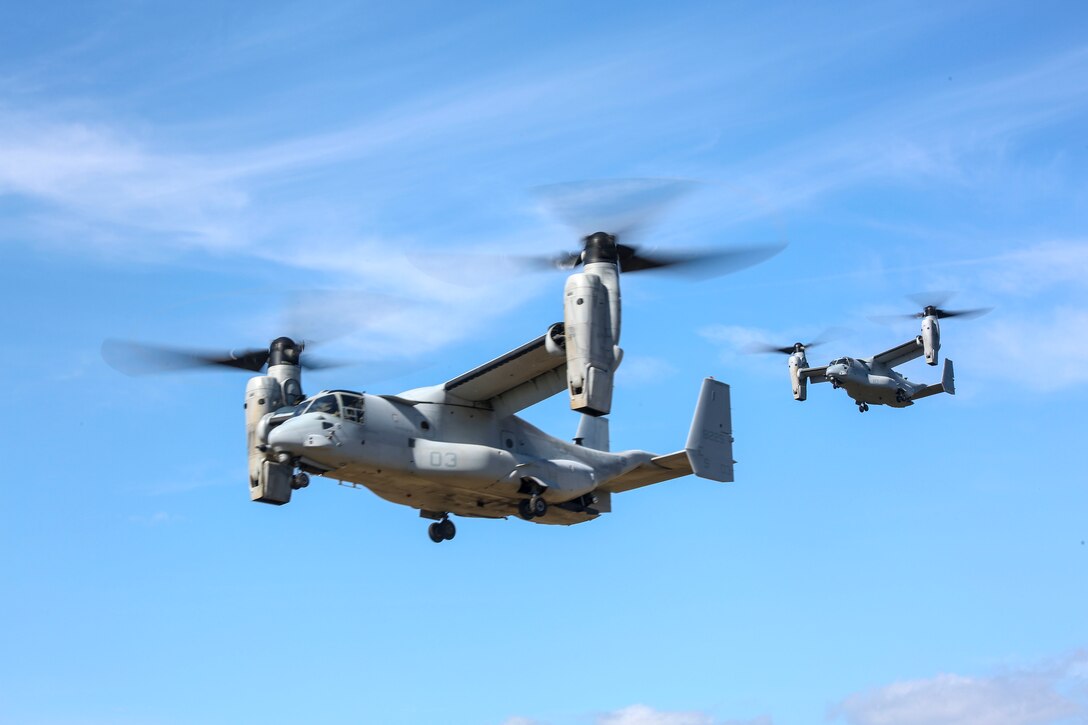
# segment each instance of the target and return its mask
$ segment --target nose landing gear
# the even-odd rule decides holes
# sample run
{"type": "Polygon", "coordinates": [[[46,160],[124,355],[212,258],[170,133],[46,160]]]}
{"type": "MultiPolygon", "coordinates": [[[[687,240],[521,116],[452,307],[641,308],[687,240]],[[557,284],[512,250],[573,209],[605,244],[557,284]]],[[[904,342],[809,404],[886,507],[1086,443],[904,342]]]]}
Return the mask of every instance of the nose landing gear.
{"type": "Polygon", "coordinates": [[[859,402],[858,404],[859,412],[863,413],[868,411],[869,410],[869,406],[868,404],[863,402],[859,402]]]}

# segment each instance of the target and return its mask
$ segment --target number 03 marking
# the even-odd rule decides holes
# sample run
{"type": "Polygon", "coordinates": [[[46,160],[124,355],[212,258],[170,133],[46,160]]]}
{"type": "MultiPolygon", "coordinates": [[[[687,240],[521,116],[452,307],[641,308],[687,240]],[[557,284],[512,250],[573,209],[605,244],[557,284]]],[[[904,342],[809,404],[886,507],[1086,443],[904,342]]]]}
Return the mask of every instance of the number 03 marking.
{"type": "Polygon", "coordinates": [[[457,468],[457,454],[450,452],[444,454],[438,451],[434,451],[430,453],[430,463],[432,467],[438,467],[457,468]]]}

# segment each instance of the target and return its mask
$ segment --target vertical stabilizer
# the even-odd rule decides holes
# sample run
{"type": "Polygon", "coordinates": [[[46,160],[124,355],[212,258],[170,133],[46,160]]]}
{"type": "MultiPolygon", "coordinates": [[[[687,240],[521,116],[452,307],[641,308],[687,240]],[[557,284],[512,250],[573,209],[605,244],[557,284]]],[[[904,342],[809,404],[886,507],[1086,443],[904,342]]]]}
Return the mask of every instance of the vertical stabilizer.
{"type": "Polygon", "coordinates": [[[598,417],[582,414],[574,442],[584,447],[602,451],[610,451],[609,423],[606,417],[598,417]]]}
{"type": "Polygon", "coordinates": [[[955,390],[953,364],[951,360],[946,357],[944,365],[942,380],[943,391],[954,396],[955,390]]]}
{"type": "Polygon", "coordinates": [[[703,478],[724,482],[733,482],[733,445],[729,385],[707,377],[703,383],[685,449],[694,474],[703,478]]]}
{"type": "Polygon", "coordinates": [[[925,386],[912,396],[912,400],[918,400],[944,392],[953,395],[955,394],[954,373],[952,360],[946,358],[944,364],[942,379],[940,383],[925,386]]]}

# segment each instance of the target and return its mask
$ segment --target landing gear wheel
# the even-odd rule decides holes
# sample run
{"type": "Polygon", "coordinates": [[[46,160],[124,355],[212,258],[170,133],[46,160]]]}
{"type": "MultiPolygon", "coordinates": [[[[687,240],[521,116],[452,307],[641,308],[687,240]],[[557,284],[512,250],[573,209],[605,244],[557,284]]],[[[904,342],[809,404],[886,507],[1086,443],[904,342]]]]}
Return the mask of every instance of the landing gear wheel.
{"type": "Polygon", "coordinates": [[[291,480],[291,485],[292,489],[297,490],[307,487],[310,483],[309,475],[303,472],[294,475],[291,480]]]}
{"type": "Polygon", "coordinates": [[[517,505],[518,515],[525,520],[531,520],[534,516],[533,512],[532,512],[529,499],[521,499],[517,505]]]}
{"type": "Polygon", "coordinates": [[[438,529],[444,540],[452,540],[456,534],[456,528],[452,520],[446,519],[437,524],[438,529]]]}
{"type": "Polygon", "coordinates": [[[548,505],[545,500],[537,496],[535,496],[529,500],[529,508],[534,517],[542,517],[547,513],[548,505]]]}
{"type": "Polygon", "coordinates": [[[869,410],[869,407],[867,403],[860,403],[858,404],[859,412],[863,413],[869,410]]]}
{"type": "Polygon", "coordinates": [[[900,388],[896,390],[895,398],[896,402],[901,403],[903,402],[905,398],[904,391],[900,388]]]}
{"type": "Polygon", "coordinates": [[[448,540],[452,540],[456,534],[456,528],[453,522],[447,518],[430,524],[428,528],[428,535],[432,542],[437,543],[448,540]]]}

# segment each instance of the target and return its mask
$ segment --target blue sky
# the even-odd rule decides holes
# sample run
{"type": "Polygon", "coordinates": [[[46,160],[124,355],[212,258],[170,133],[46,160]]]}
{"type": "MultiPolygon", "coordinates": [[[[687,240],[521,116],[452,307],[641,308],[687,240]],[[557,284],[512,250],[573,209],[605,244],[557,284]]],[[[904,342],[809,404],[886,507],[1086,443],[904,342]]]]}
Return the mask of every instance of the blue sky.
{"type": "MultiPolygon", "coordinates": [[[[0,250],[9,398],[3,448],[10,471],[0,523],[5,568],[0,603],[0,721],[26,723],[434,722],[507,725],[1063,724],[1088,722],[1088,490],[1083,461],[1084,360],[1088,357],[1088,11],[1079,3],[848,4],[542,3],[526,7],[482,3],[158,4],[132,3],[7,4],[0,14],[0,250]],[[229,373],[125,378],[99,359],[106,336],[224,348],[261,345],[292,323],[283,311],[298,294],[331,288],[359,293],[325,353],[366,362],[309,376],[305,388],[344,387],[391,393],[448,379],[539,334],[561,315],[562,275],[515,276],[490,258],[500,251],[549,252],[571,246],[572,232],[540,212],[532,188],[562,181],[631,177],[700,179],[700,190],[663,216],[645,243],[663,247],[790,242],[778,258],[727,278],[696,283],[646,275],[625,279],[624,361],[612,417],[613,446],[671,452],[683,444],[700,379],[709,374],[732,384],[738,480],[726,486],[689,478],[619,496],[609,517],[568,529],[509,522],[461,521],[456,542],[433,546],[414,512],[321,480],[280,509],[248,503],[241,404],[246,377],[229,373]],[[740,354],[752,339],[786,344],[838,325],[852,332],[809,356],[867,355],[908,339],[913,327],[873,325],[868,315],[912,311],[906,293],[957,289],[950,306],[994,306],[989,316],[944,325],[944,353],[956,361],[958,395],[860,416],[841,392],[815,386],[804,405],[792,401],[784,359],[740,354]]],[[[559,398],[528,411],[532,422],[566,436],[577,422],[559,398]]],[[[937,374],[916,360],[904,372],[925,381],[937,374]]]]}

